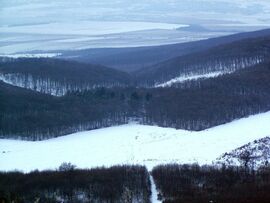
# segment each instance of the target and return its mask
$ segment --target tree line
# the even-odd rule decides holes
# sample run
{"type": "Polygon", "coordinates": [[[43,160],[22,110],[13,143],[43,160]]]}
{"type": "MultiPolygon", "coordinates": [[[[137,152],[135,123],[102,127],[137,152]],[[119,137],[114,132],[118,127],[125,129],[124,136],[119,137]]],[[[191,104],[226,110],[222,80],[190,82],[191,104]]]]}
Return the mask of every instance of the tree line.
{"type": "MultiPolygon", "coordinates": [[[[3,203],[35,203],[54,203],[58,202],[71,203],[82,203],[86,202],[107,203],[150,203],[151,191],[150,178],[149,173],[144,166],[116,166],[108,168],[78,169],[73,165],[69,163],[63,163],[58,170],[50,171],[33,171],[29,173],[13,172],[0,172],[0,201],[3,203]]],[[[270,200],[270,167],[264,166],[256,170],[243,166],[237,167],[223,165],[222,167],[211,165],[200,166],[196,164],[190,165],[185,164],[183,165],[171,164],[156,166],[151,173],[153,177],[159,193],[158,198],[164,203],[207,203],[211,202],[236,203],[268,203],[270,200]]]]}
{"type": "Polygon", "coordinates": [[[210,203],[208,202],[217,203],[221,202],[224,203],[266,203],[270,202],[270,167],[263,167],[256,171],[250,169],[245,167],[224,167],[218,168],[214,166],[184,165],[174,165],[164,165],[155,167],[152,172],[154,178],[158,189],[160,193],[159,198],[165,203],[210,203]]]}
{"type": "Polygon", "coordinates": [[[148,172],[145,167],[139,166],[116,166],[109,168],[97,168],[84,170],[75,168],[68,164],[65,164],[56,171],[34,171],[26,174],[19,172],[0,172],[0,202],[3,203],[53,203],[59,202],[70,203],[82,203],[86,202],[107,203],[150,203],[150,194],[151,196],[150,184],[148,172]]]}

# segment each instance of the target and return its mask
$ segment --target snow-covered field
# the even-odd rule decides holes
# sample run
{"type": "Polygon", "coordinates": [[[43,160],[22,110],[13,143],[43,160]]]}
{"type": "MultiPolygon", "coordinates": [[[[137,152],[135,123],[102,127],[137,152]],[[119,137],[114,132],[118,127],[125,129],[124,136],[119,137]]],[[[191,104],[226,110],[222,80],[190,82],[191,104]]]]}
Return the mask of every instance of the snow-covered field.
{"type": "Polygon", "coordinates": [[[173,163],[189,163],[210,164],[223,153],[232,151],[232,150],[250,142],[270,135],[270,112],[268,112],[239,120],[199,132],[193,132],[153,126],[147,126],[135,124],[131,124],[72,134],[70,135],[44,141],[36,142],[12,140],[8,140],[4,139],[0,140],[0,170],[12,170],[16,169],[24,171],[30,171],[36,169],[55,169],[63,162],[70,162],[81,168],[85,168],[101,166],[109,166],[119,164],[141,164],[145,165],[150,169],[158,164],[173,163]]]}

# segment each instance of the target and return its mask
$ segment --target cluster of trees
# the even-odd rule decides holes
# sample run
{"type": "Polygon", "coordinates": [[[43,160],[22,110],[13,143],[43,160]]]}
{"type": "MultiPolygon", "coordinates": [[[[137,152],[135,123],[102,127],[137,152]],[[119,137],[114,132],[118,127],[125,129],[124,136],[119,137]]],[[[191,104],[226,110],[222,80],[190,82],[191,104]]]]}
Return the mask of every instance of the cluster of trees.
{"type": "Polygon", "coordinates": [[[74,169],[71,165],[65,164],[57,171],[36,171],[25,174],[18,172],[0,172],[0,202],[5,203],[38,203],[53,203],[57,202],[72,203],[82,203],[86,202],[107,203],[150,203],[151,190],[148,171],[145,167],[139,166],[117,166],[109,168],[100,168],[85,170],[74,169]]]}
{"type": "Polygon", "coordinates": [[[63,96],[69,91],[80,91],[98,88],[101,87],[113,87],[117,86],[122,87],[129,85],[132,81],[130,76],[128,74],[112,69],[101,66],[88,64],[83,64],[75,62],[48,58],[21,58],[23,59],[18,59],[4,63],[0,63],[0,78],[7,83],[16,86],[21,87],[48,94],[59,96],[63,96]]]}
{"type": "Polygon", "coordinates": [[[79,131],[88,130],[127,123],[132,118],[136,118],[143,124],[157,125],[165,127],[173,127],[181,129],[194,130],[199,131],[214,126],[226,123],[235,119],[270,110],[270,63],[262,64],[213,79],[190,81],[172,88],[140,88],[130,87],[98,88],[93,90],[74,92],[68,92],[64,97],[55,97],[11,86],[4,83],[0,83],[0,136],[3,137],[36,140],[46,139],[79,131]]]}
{"type": "Polygon", "coordinates": [[[269,58],[270,54],[270,37],[261,37],[263,38],[258,38],[239,41],[223,45],[218,46],[205,51],[188,55],[177,57],[169,60],[138,71],[136,73],[138,85],[143,86],[151,86],[162,83],[166,82],[174,78],[182,76],[187,76],[203,74],[211,72],[219,71],[224,72],[230,72],[249,67],[259,64],[265,61],[269,58]]]}
{"type": "Polygon", "coordinates": [[[217,168],[213,166],[184,165],[165,165],[155,167],[152,172],[155,182],[160,193],[159,197],[163,200],[164,203],[208,203],[210,202],[215,203],[219,202],[226,203],[266,203],[270,202],[270,168],[260,168],[259,170],[255,171],[242,167],[227,167],[217,168]]]}

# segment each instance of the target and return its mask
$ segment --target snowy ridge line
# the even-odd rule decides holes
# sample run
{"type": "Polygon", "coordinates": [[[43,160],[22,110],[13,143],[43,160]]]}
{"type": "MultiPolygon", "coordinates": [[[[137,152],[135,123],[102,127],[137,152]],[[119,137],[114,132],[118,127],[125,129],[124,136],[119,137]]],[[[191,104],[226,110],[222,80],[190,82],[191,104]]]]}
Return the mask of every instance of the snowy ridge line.
{"type": "Polygon", "coordinates": [[[130,124],[71,134],[66,136],[60,137],[38,142],[0,139],[0,171],[21,170],[27,172],[37,169],[41,170],[58,168],[64,162],[70,162],[81,168],[90,168],[103,166],[107,167],[124,164],[131,165],[144,165],[150,170],[154,167],[161,164],[188,164],[197,163],[201,165],[206,164],[212,164],[219,157],[226,152],[229,152],[257,139],[264,138],[270,134],[270,111],[238,120],[202,131],[198,132],[194,132],[169,128],[164,128],[153,126],[149,126],[134,124],[130,124]]]}
{"type": "Polygon", "coordinates": [[[215,71],[217,72],[212,72],[204,74],[200,74],[196,75],[197,74],[191,75],[186,75],[178,77],[175,78],[168,81],[167,82],[155,85],[156,88],[161,87],[171,87],[173,84],[178,83],[183,83],[187,81],[202,79],[213,78],[223,75],[232,73],[232,71],[215,71]]]}

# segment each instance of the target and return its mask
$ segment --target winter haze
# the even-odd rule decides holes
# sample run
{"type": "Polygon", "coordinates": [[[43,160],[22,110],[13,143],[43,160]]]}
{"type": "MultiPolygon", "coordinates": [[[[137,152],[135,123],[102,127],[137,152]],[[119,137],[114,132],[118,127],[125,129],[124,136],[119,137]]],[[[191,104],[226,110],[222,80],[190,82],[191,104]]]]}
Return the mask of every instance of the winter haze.
{"type": "Polygon", "coordinates": [[[267,0],[249,1],[238,0],[234,1],[186,0],[182,1],[170,0],[149,0],[145,1],[141,0],[136,1],[126,0],[108,1],[110,0],[95,0],[89,1],[85,0],[71,1],[58,0],[54,1],[50,0],[1,0],[0,5],[0,54],[10,54],[35,51],[51,51],[73,49],[81,49],[101,47],[131,47],[179,43],[188,41],[192,41],[244,31],[250,31],[266,27],[270,22],[270,7],[267,0]]]}

